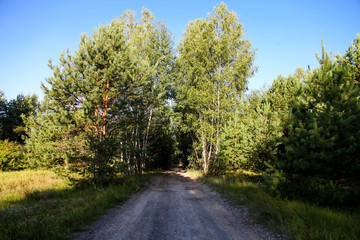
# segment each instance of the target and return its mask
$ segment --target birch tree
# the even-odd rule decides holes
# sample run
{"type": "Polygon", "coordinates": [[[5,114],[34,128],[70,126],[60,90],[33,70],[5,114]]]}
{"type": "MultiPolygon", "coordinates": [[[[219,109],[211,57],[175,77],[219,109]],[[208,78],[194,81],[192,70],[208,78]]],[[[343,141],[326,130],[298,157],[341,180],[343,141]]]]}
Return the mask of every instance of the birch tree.
{"type": "Polygon", "coordinates": [[[247,87],[247,80],[254,72],[253,62],[255,54],[255,51],[251,49],[250,41],[243,38],[245,34],[242,25],[239,21],[239,17],[234,11],[229,11],[224,3],[214,8],[214,13],[209,13],[205,19],[198,19],[189,23],[186,28],[184,36],[179,45],[178,51],[177,68],[178,72],[177,79],[177,108],[184,111],[183,131],[192,131],[194,136],[194,156],[197,162],[201,162],[201,167],[206,173],[211,165],[217,166],[217,159],[216,157],[220,150],[221,141],[220,143],[222,129],[225,122],[229,119],[230,113],[236,111],[236,107],[242,93],[247,87]]]}
{"type": "Polygon", "coordinates": [[[123,117],[118,124],[124,127],[124,131],[120,131],[121,158],[126,167],[129,174],[133,172],[140,172],[145,168],[149,161],[149,149],[156,139],[151,135],[158,131],[164,121],[160,120],[167,114],[170,108],[166,106],[166,102],[169,97],[170,83],[170,75],[172,71],[172,66],[174,58],[173,45],[171,34],[167,29],[164,22],[157,21],[152,13],[148,9],[143,9],[141,18],[137,20],[135,12],[128,10],[116,20],[120,25],[124,26],[123,33],[126,38],[127,43],[133,47],[137,59],[146,59],[152,70],[149,76],[141,87],[137,89],[136,97],[132,99],[128,98],[117,105],[119,111],[123,113],[123,117]],[[129,149],[135,150],[129,153],[129,149]]]}

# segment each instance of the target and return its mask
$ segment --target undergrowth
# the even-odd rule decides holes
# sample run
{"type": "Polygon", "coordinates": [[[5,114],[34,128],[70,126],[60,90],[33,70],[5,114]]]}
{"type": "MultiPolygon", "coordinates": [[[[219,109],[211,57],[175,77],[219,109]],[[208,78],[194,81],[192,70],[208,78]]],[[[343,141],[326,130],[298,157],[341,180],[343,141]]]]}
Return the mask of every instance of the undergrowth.
{"type": "Polygon", "coordinates": [[[0,239],[71,239],[71,233],[89,222],[94,216],[105,213],[107,209],[116,205],[127,199],[141,187],[151,176],[151,174],[124,178],[120,178],[115,182],[106,187],[100,188],[90,185],[77,187],[62,179],[58,178],[55,174],[50,171],[40,171],[0,172],[0,239]]]}

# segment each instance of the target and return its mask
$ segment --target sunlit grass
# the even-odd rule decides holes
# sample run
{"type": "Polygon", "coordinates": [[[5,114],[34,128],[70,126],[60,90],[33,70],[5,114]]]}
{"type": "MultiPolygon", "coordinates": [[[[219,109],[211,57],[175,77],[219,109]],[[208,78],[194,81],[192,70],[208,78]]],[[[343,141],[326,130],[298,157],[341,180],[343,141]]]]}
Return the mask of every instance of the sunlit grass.
{"type": "Polygon", "coordinates": [[[186,170],[187,174],[193,179],[198,179],[204,177],[204,173],[203,172],[191,169],[187,169],[189,170],[186,170]]]}
{"type": "MultiPolygon", "coordinates": [[[[253,182],[247,180],[257,176],[230,175],[221,177],[202,177],[205,183],[209,184],[213,188],[236,205],[245,205],[252,211],[252,220],[254,223],[261,222],[265,222],[275,230],[293,239],[346,239],[353,240],[360,239],[360,217],[358,213],[351,213],[333,209],[314,206],[300,201],[290,201],[270,195],[265,189],[261,182],[253,182]]],[[[201,178],[201,173],[195,173],[191,170],[190,174],[201,178]]]]}
{"type": "Polygon", "coordinates": [[[40,170],[36,171],[26,170],[25,171],[5,172],[0,172],[0,209],[4,208],[13,202],[17,201],[24,200],[27,196],[36,192],[44,192],[50,190],[54,191],[57,190],[62,190],[69,189],[70,185],[65,181],[56,176],[56,174],[48,170],[40,170]]]}
{"type": "Polygon", "coordinates": [[[59,178],[53,173],[49,171],[22,171],[18,172],[0,172],[1,195],[0,212],[0,239],[69,239],[73,231],[84,225],[95,216],[101,214],[105,213],[107,209],[118,204],[126,199],[140,188],[150,177],[150,175],[138,176],[120,179],[115,183],[105,188],[99,188],[91,186],[76,188],[67,181],[59,178]]]}

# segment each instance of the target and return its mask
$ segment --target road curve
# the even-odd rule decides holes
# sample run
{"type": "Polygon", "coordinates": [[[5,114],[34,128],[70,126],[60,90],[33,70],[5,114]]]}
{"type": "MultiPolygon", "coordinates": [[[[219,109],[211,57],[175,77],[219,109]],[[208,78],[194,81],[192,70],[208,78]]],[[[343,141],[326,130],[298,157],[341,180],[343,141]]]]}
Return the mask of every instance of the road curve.
{"type": "Polygon", "coordinates": [[[217,194],[210,191],[209,188],[198,181],[193,180],[183,171],[176,169],[165,172],[161,175],[154,178],[146,187],[123,204],[117,208],[111,209],[108,214],[100,218],[85,230],[74,235],[74,239],[80,240],[89,239],[172,239],[278,239],[279,236],[257,224],[249,224],[248,215],[246,209],[241,209],[233,208],[219,198],[217,194]]]}

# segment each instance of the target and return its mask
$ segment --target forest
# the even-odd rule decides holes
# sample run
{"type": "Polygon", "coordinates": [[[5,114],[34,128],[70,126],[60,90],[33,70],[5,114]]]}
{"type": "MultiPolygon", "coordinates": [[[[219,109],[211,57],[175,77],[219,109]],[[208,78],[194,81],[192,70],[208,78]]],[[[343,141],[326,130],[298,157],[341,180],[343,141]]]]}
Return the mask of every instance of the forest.
{"type": "Polygon", "coordinates": [[[57,64],[49,63],[52,73],[42,85],[44,97],[40,102],[36,95],[18,95],[16,99],[6,100],[4,92],[0,92],[0,171],[17,171],[27,169],[51,169],[62,175],[79,174],[96,186],[106,186],[119,176],[129,176],[140,175],[147,171],[181,164],[187,168],[200,170],[210,176],[236,175],[246,171],[260,176],[268,191],[277,196],[301,200],[322,206],[359,207],[360,187],[360,34],[354,35],[354,41],[343,55],[325,52],[326,38],[322,46],[322,52],[316,55],[320,67],[313,69],[296,69],[292,75],[277,77],[268,88],[256,91],[248,91],[248,82],[260,66],[255,66],[256,50],[245,36],[245,32],[237,14],[229,10],[225,4],[220,4],[204,18],[189,22],[179,43],[176,47],[170,30],[148,10],[144,8],[139,18],[133,11],[127,11],[106,25],[99,25],[91,34],[82,34],[77,50],[72,53],[65,51],[61,53],[57,64]]]}

